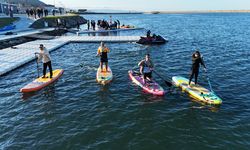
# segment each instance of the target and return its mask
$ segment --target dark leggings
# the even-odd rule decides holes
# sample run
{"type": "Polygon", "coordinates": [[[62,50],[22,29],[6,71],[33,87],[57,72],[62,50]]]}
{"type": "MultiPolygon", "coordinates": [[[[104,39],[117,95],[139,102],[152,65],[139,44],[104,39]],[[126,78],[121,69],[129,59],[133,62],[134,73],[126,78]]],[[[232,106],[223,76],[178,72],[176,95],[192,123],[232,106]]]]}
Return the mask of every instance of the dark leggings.
{"type": "Polygon", "coordinates": [[[52,66],[51,65],[51,61],[50,61],[46,63],[43,63],[43,76],[47,75],[46,74],[47,66],[49,67],[50,73],[50,77],[53,77],[52,66]]]}
{"type": "Polygon", "coordinates": [[[191,81],[193,78],[194,75],[195,77],[195,84],[197,84],[198,77],[199,71],[198,69],[196,70],[192,70],[189,81],[189,86],[191,82],[191,81]]]}
{"type": "Polygon", "coordinates": [[[144,73],[143,76],[145,80],[147,77],[150,79],[152,78],[152,72],[148,72],[150,73],[144,73]]]}

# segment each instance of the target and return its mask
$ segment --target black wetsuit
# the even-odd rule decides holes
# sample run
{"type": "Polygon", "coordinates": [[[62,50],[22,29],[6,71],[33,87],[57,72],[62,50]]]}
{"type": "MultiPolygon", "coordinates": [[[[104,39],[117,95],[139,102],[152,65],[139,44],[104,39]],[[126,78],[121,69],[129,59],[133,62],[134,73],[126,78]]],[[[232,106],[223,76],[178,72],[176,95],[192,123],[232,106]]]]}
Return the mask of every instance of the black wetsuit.
{"type": "Polygon", "coordinates": [[[197,82],[199,71],[200,64],[201,64],[205,67],[203,68],[206,68],[204,63],[202,59],[203,58],[198,57],[194,57],[193,55],[192,60],[192,65],[191,72],[190,76],[189,83],[190,84],[193,77],[195,74],[195,84],[197,84],[197,82]]]}

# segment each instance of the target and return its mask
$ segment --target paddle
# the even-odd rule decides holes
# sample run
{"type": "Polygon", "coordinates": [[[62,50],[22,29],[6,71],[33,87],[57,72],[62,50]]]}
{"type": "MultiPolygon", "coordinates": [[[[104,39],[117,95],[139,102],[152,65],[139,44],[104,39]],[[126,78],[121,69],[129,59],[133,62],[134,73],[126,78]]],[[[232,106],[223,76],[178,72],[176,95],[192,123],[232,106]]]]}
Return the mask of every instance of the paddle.
{"type": "MultiPolygon", "coordinates": [[[[214,93],[213,89],[212,88],[210,80],[206,69],[204,67],[204,71],[206,75],[205,75],[208,82],[209,86],[211,92],[214,93]]],[[[205,58],[201,57],[201,58],[204,65],[204,59],[205,58]]]]}
{"type": "Polygon", "coordinates": [[[156,75],[162,79],[163,79],[167,86],[171,87],[172,85],[172,83],[166,80],[158,73],[154,70],[153,71],[156,75]]]}
{"type": "Polygon", "coordinates": [[[214,93],[213,89],[212,88],[211,83],[209,77],[207,73],[207,71],[205,71],[205,74],[207,75],[205,75],[208,82],[209,86],[211,92],[214,93]]]}
{"type": "MultiPolygon", "coordinates": [[[[172,83],[166,80],[160,75],[159,76],[159,72],[158,74],[154,69],[153,71],[154,73],[162,79],[163,79],[167,86],[171,87],[172,85],[172,83]]],[[[135,66],[134,68],[133,66],[133,70],[139,68],[139,66],[135,66]]]]}
{"type": "MultiPolygon", "coordinates": [[[[38,77],[37,75],[38,79],[40,75],[39,74],[39,67],[37,59],[36,62],[37,66],[36,64],[37,68],[37,69],[38,77]]],[[[35,53],[35,57],[37,58],[37,54],[36,56],[37,53],[35,53]]]]}

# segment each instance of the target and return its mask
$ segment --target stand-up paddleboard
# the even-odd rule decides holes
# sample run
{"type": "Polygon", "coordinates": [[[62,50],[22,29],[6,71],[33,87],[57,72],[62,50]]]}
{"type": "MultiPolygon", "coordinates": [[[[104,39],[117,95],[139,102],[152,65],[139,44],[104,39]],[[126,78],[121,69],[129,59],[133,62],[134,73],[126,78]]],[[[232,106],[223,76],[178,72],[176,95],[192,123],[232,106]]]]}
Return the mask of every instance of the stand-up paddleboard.
{"type": "Polygon", "coordinates": [[[63,74],[64,70],[60,69],[58,69],[53,71],[53,78],[49,78],[50,74],[51,73],[47,73],[46,76],[46,78],[42,78],[42,76],[36,79],[27,85],[23,87],[23,88],[19,91],[24,93],[27,92],[34,92],[39,90],[49,85],[55,81],[63,74]]]}
{"type": "Polygon", "coordinates": [[[107,66],[103,65],[103,71],[102,73],[100,65],[99,67],[96,74],[96,78],[97,82],[104,85],[107,84],[112,81],[113,77],[112,71],[108,65],[108,71],[106,71],[106,67],[107,66]]]}
{"type": "Polygon", "coordinates": [[[143,89],[148,93],[150,93],[154,95],[163,96],[165,93],[164,89],[157,83],[154,81],[153,80],[149,83],[144,84],[143,81],[143,76],[138,73],[133,71],[134,70],[129,70],[131,71],[128,71],[129,76],[132,81],[143,89]]]}
{"type": "Polygon", "coordinates": [[[192,97],[197,100],[203,102],[210,104],[218,105],[222,103],[222,102],[221,98],[220,98],[212,92],[205,88],[197,84],[195,86],[194,82],[191,82],[191,87],[188,87],[189,79],[179,76],[174,76],[173,78],[172,76],[173,83],[178,87],[179,87],[186,92],[192,97]]]}

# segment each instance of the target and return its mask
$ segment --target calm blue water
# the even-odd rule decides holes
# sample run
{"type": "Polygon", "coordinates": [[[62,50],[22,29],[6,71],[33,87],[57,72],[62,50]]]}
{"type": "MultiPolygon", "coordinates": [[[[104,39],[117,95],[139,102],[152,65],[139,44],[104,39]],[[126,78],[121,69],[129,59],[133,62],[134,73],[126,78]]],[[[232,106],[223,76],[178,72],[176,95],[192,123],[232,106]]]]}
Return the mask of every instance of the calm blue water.
{"type": "MultiPolygon", "coordinates": [[[[146,47],[132,43],[107,43],[111,50],[109,57],[111,67],[115,76],[113,82],[109,85],[104,87],[96,83],[95,76],[99,59],[94,56],[99,43],[75,43],[69,44],[51,53],[54,69],[59,68],[65,69],[64,75],[54,84],[34,94],[22,95],[18,90],[36,77],[36,65],[34,61],[0,78],[1,95],[0,106],[0,149],[129,149],[133,150],[144,149],[229,149],[248,149],[250,145],[250,90],[249,85],[250,63],[249,59],[250,39],[250,14],[180,14],[158,15],[112,15],[126,24],[130,24],[146,28],[169,39],[169,43],[159,46],[146,47]],[[205,105],[195,102],[177,88],[173,88],[163,97],[157,97],[146,94],[139,88],[130,82],[127,71],[132,68],[143,58],[146,53],[150,53],[158,72],[167,78],[177,75],[188,77],[191,63],[191,54],[198,47],[204,57],[213,89],[223,100],[223,104],[219,108],[205,105]]],[[[108,19],[110,15],[88,15],[86,19],[108,19]]],[[[142,35],[145,31],[123,32],[119,35],[142,35]]],[[[208,87],[206,79],[201,72],[199,80],[200,84],[208,87]]],[[[161,79],[156,79],[165,89],[169,90],[161,79]]]]}

